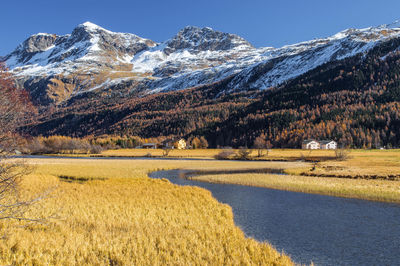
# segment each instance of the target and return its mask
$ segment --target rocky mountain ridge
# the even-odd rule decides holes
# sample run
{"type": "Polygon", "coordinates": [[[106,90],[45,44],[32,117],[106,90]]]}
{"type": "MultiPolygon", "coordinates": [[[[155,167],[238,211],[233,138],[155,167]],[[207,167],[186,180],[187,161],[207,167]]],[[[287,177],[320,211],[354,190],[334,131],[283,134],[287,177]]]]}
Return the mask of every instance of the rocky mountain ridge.
{"type": "Polygon", "coordinates": [[[92,23],[87,22],[77,26],[71,34],[60,36],[53,34],[39,33],[30,37],[20,45],[10,54],[5,57],[6,64],[15,76],[19,85],[24,87],[30,92],[35,103],[44,106],[65,104],[75,97],[87,94],[104,97],[113,93],[135,97],[161,92],[186,89],[219,82],[229,77],[230,81],[220,93],[257,90],[264,90],[278,86],[323,64],[364,53],[389,40],[400,37],[399,22],[363,29],[349,29],[327,38],[323,38],[277,48],[268,47],[262,48],[255,48],[247,41],[236,35],[216,31],[210,28],[186,27],[169,40],[159,43],[128,33],[114,33],[92,23]]]}

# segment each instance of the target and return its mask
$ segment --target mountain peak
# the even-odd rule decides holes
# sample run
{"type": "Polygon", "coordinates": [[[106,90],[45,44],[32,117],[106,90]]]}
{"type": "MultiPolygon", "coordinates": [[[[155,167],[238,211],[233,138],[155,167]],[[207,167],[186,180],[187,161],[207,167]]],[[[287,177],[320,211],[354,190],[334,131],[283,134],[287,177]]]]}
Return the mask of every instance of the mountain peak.
{"type": "Polygon", "coordinates": [[[99,26],[91,22],[88,21],[78,25],[75,29],[82,28],[89,32],[103,31],[110,32],[102,27],[99,26]]]}
{"type": "Polygon", "coordinates": [[[103,33],[113,33],[95,24],[88,21],[87,22],[80,24],[76,27],[74,29],[72,33],[72,36],[81,40],[88,40],[92,37],[91,36],[103,33]]]}
{"type": "Polygon", "coordinates": [[[250,49],[254,47],[251,44],[241,37],[234,34],[226,33],[214,30],[209,27],[205,27],[201,28],[196,26],[186,26],[181,30],[171,39],[167,42],[167,46],[171,52],[176,51],[174,50],[188,49],[200,51],[207,51],[228,50],[240,47],[250,49]]]}
{"type": "Polygon", "coordinates": [[[107,30],[91,22],[87,21],[79,25],[73,29],[71,36],[71,40],[73,43],[82,42],[94,42],[94,39],[98,39],[98,36],[109,35],[114,33],[112,32],[107,30]]]}
{"type": "MultiPolygon", "coordinates": [[[[74,61],[77,65],[87,61],[92,62],[96,61],[98,65],[106,64],[111,61],[126,63],[128,58],[141,51],[157,45],[153,41],[141,38],[133,34],[125,33],[115,33],[105,29],[91,22],[85,22],[75,27],[71,34],[60,36],[54,34],[40,33],[31,36],[17,47],[13,52],[5,57],[6,63],[10,69],[26,65],[41,66],[35,69],[39,72],[51,63],[55,63],[60,64],[74,61]]],[[[59,68],[57,73],[63,73],[62,68],[59,68]]]]}
{"type": "Polygon", "coordinates": [[[189,26],[186,26],[181,30],[178,32],[199,32],[210,31],[214,31],[213,29],[209,27],[205,27],[201,28],[201,27],[191,25],[187,25],[189,26]]]}
{"type": "Polygon", "coordinates": [[[86,27],[92,27],[97,28],[101,26],[97,26],[99,25],[93,23],[89,21],[86,21],[86,22],[79,24],[86,27]]]}
{"type": "Polygon", "coordinates": [[[53,34],[43,33],[40,33],[32,35],[23,42],[17,49],[17,51],[29,53],[33,53],[45,51],[54,44],[55,40],[57,39],[57,35],[53,34]]]}

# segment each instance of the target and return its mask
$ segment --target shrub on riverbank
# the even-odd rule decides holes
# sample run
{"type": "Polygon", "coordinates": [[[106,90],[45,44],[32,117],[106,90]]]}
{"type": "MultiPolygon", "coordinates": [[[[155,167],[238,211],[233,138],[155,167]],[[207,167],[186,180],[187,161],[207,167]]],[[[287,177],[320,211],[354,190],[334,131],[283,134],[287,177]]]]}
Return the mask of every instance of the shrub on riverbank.
{"type": "Polygon", "coordinates": [[[231,150],[224,150],[220,152],[214,156],[215,159],[220,160],[228,160],[233,158],[235,154],[235,151],[231,150]]]}

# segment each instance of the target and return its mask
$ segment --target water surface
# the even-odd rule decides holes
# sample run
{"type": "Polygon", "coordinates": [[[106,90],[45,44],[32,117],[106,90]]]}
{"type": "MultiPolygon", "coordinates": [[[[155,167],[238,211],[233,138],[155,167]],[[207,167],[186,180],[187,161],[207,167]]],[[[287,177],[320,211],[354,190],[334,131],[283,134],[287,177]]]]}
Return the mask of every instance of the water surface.
{"type": "Polygon", "coordinates": [[[279,251],[284,250],[295,262],[308,264],[312,261],[317,265],[400,265],[400,205],[360,200],[276,190],[254,187],[226,184],[215,184],[183,179],[179,177],[179,170],[152,172],[149,177],[156,178],[168,178],[171,182],[181,185],[194,185],[210,190],[216,199],[231,206],[233,210],[235,222],[247,235],[261,241],[267,241],[276,247],[279,251]]]}

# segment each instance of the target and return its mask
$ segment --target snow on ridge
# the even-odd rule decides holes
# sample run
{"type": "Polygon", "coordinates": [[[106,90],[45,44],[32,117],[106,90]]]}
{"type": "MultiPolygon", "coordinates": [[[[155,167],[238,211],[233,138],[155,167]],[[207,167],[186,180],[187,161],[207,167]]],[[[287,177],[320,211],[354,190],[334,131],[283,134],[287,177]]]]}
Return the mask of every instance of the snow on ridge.
{"type": "Polygon", "coordinates": [[[383,41],[400,36],[400,31],[386,31],[387,27],[373,27],[362,29],[350,29],[346,30],[327,38],[323,38],[299,43],[278,48],[267,49],[263,55],[264,59],[244,69],[230,84],[232,90],[239,90],[246,86],[251,89],[259,89],[264,90],[279,85],[288,80],[292,79],[309,71],[325,63],[335,60],[341,60],[358,54],[367,52],[383,41]],[[279,60],[274,63],[272,68],[264,73],[253,82],[248,82],[252,76],[253,70],[271,61],[273,59],[279,60]]]}
{"type": "MultiPolygon", "coordinates": [[[[201,28],[193,26],[187,26],[174,37],[160,44],[150,43],[146,49],[135,54],[117,53],[113,50],[107,52],[115,55],[115,60],[110,63],[109,58],[105,59],[100,41],[99,29],[113,35],[118,34],[119,45],[127,48],[133,43],[145,43],[149,40],[127,33],[114,33],[104,29],[90,22],[85,22],[79,26],[90,32],[90,39],[67,46],[58,45],[49,47],[44,51],[36,54],[26,63],[17,64],[17,58],[13,56],[9,57],[7,63],[20,66],[14,70],[17,76],[44,76],[56,73],[73,73],[84,71],[89,66],[100,69],[106,64],[127,64],[132,65],[131,72],[141,74],[123,78],[117,78],[86,88],[85,92],[114,85],[127,79],[134,79],[144,82],[143,75],[152,77],[145,80],[149,93],[172,90],[178,90],[214,82],[235,74],[234,78],[230,85],[233,90],[254,89],[267,89],[273,86],[277,86],[288,80],[296,77],[332,60],[338,60],[368,51],[384,40],[400,36],[400,22],[392,24],[362,29],[347,29],[329,37],[302,42],[277,48],[270,47],[258,48],[249,48],[241,37],[230,39],[234,45],[232,49],[220,50],[193,49],[187,47],[169,50],[169,43],[182,32],[187,31],[188,36],[180,36],[185,41],[191,42],[191,45],[196,46],[202,41],[208,41],[207,36],[195,35],[200,31],[214,31],[210,28],[201,28]],[[53,62],[54,58],[62,58],[61,62],[53,62]],[[263,73],[257,71],[267,65],[263,73]]],[[[223,41],[232,35],[222,33],[222,37],[210,40],[217,41],[223,41]]],[[[79,90],[72,95],[81,94],[79,90]]]]}
{"type": "Polygon", "coordinates": [[[33,36],[52,36],[55,34],[45,33],[40,33],[42,32],[31,35],[33,36]]]}
{"type": "Polygon", "coordinates": [[[382,25],[387,28],[394,29],[399,29],[400,27],[400,19],[395,20],[394,22],[387,24],[382,25]]]}
{"type": "Polygon", "coordinates": [[[395,37],[400,35],[400,19],[390,24],[385,24],[374,27],[370,27],[359,29],[350,28],[342,31],[332,36],[327,38],[327,39],[331,40],[335,40],[352,37],[360,41],[367,42],[371,41],[376,41],[395,37]],[[371,37],[369,38],[362,38],[364,37],[371,37]]]}
{"type": "Polygon", "coordinates": [[[144,43],[147,41],[151,41],[151,40],[144,38],[141,37],[132,33],[118,32],[113,32],[106,29],[100,26],[89,21],[86,22],[78,25],[77,28],[81,27],[84,28],[91,33],[95,33],[99,31],[102,31],[107,33],[111,35],[117,35],[122,38],[125,39],[125,44],[127,45],[134,39],[135,41],[144,43]]]}
{"type": "Polygon", "coordinates": [[[91,22],[88,21],[78,25],[77,28],[81,27],[86,29],[87,30],[91,32],[94,32],[100,30],[104,31],[108,33],[114,33],[110,31],[105,29],[106,28],[103,28],[91,22]]]}

